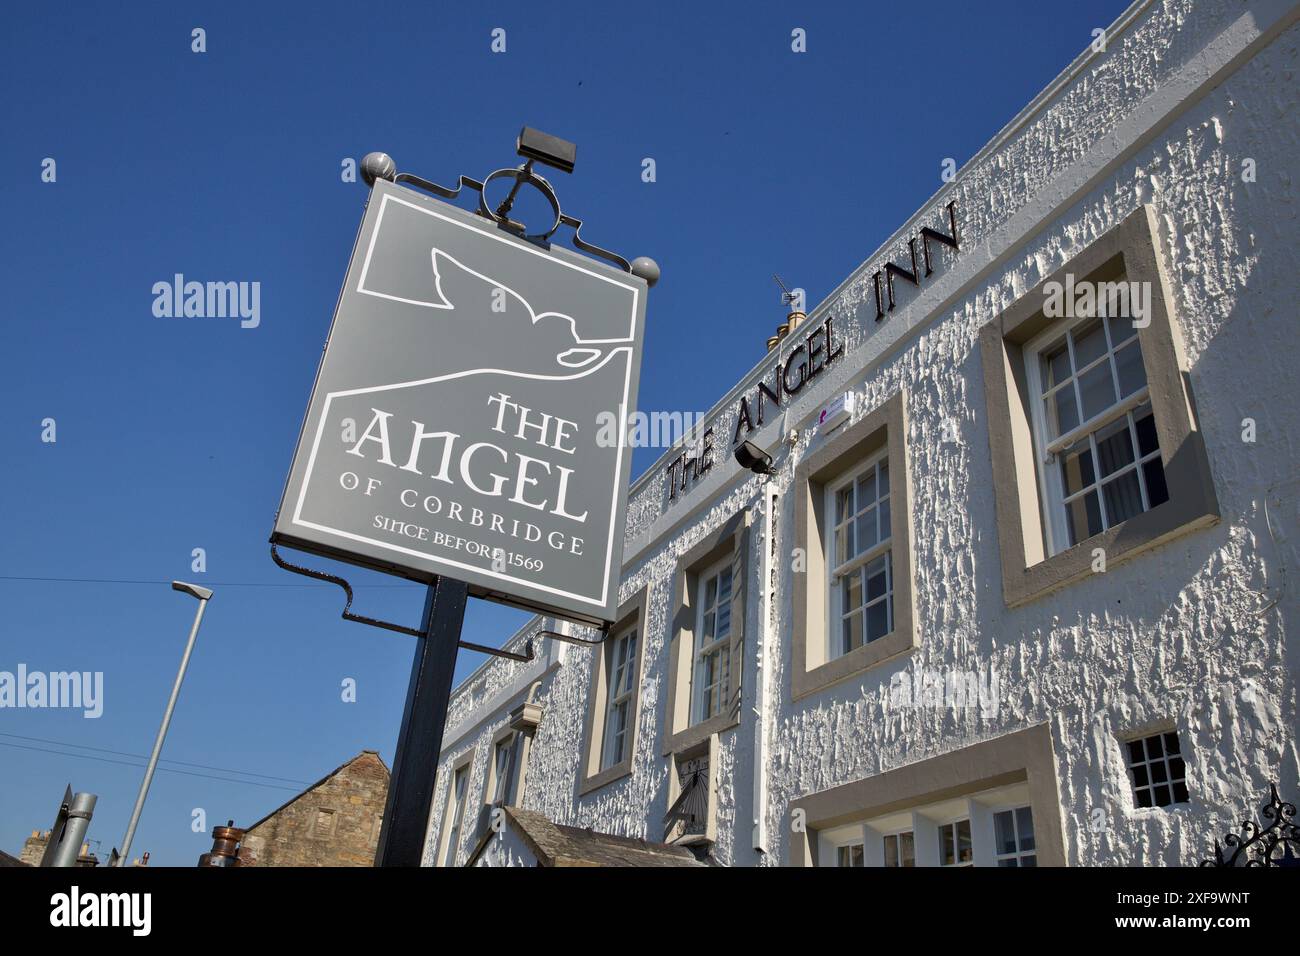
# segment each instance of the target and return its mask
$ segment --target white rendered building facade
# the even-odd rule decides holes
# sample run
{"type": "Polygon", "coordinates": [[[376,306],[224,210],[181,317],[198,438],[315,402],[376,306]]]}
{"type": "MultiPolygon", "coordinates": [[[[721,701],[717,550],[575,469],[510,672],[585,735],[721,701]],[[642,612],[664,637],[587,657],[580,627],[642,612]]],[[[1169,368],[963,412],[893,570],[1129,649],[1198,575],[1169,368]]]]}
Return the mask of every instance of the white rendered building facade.
{"type": "MultiPolygon", "coordinates": [[[[532,663],[490,659],[452,694],[425,859],[431,865],[526,860],[513,837],[493,841],[490,806],[511,803],[567,826],[690,846],[722,865],[1190,865],[1277,787],[1285,799],[1297,793],[1297,562],[1297,347],[1300,7],[1290,2],[1136,2],[1106,33],[1105,50],[1089,48],[706,414],[704,443],[670,451],[630,488],[619,621],[595,647],[538,639],[532,663]],[[771,475],[742,469],[731,453],[743,440],[772,458],[771,475]]],[[[505,645],[515,651],[542,629],[595,641],[600,633],[539,617],[505,645]]]]}

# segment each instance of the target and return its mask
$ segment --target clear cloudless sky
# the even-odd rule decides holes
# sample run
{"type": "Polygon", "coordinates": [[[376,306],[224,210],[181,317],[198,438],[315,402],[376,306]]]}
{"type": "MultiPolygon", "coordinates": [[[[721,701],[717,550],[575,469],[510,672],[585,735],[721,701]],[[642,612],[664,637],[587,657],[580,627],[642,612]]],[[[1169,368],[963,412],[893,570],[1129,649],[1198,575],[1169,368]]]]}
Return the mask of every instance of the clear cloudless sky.
{"type": "MultiPolygon", "coordinates": [[[[649,301],[640,408],[703,412],[764,355],[764,341],[784,316],[774,271],[818,302],[939,189],[943,159],[964,163],[1124,10],[1125,0],[1037,3],[936,1],[915,5],[865,3],[435,4],[184,2],[12,5],[0,34],[0,245],[0,436],[0,670],[103,671],[105,712],[96,720],[68,710],[0,709],[0,848],[16,854],[32,829],[49,827],[65,784],[100,795],[90,834],[103,858],[122,836],[151,747],[196,606],[164,582],[180,577],[215,589],[133,850],[158,864],[192,866],[211,841],[191,821],[250,823],[366,747],[391,760],[413,651],[411,638],[340,620],[342,593],[275,568],[266,542],[367,191],[341,179],[342,160],[384,149],[406,170],[446,184],[515,163],[514,137],[525,123],[578,143],[576,174],[548,173],[566,210],[587,221],[583,237],[628,255],[652,255],[664,272],[649,301]],[[155,319],[151,286],[178,273],[189,279],[261,282],[260,327],[243,330],[235,319],[155,319]],[[192,28],[206,29],[207,52],[191,53],[192,28]],[[807,53],[791,52],[793,29],[806,30],[807,53]],[[191,571],[192,549],[206,549],[206,573],[191,571]],[[43,419],[56,419],[57,442],[41,442],[43,419]],[[40,181],[44,158],[56,160],[57,182],[40,181]],[[506,53],[489,49],[495,27],[506,30],[506,53]],[[356,679],[356,703],[341,700],[343,679],[356,679]],[[642,182],[643,159],[655,160],[656,182],[642,182]]],[[[359,612],[415,623],[423,590],[352,569],[359,612]]],[[[465,637],[497,645],[529,618],[525,613],[472,600],[465,637]]],[[[660,451],[640,449],[634,471],[645,470],[660,451]]],[[[462,651],[458,680],[483,659],[462,651]]]]}

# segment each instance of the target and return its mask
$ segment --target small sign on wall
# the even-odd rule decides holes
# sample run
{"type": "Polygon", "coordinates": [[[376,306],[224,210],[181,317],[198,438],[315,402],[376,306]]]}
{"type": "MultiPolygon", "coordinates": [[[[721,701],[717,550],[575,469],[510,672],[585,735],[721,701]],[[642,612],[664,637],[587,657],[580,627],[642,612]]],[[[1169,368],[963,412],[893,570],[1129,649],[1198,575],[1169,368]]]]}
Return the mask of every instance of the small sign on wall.
{"type": "Polygon", "coordinates": [[[822,408],[817,420],[818,430],[824,433],[829,431],[849,420],[853,414],[855,403],[855,393],[850,391],[839,395],[822,408]]]}

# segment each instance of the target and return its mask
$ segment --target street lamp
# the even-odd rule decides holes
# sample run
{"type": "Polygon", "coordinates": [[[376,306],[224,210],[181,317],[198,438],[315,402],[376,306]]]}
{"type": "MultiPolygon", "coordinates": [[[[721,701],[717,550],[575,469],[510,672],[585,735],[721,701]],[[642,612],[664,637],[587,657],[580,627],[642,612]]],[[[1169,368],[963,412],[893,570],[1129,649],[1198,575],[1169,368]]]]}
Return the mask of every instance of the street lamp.
{"type": "Polygon", "coordinates": [[[129,857],[130,849],[175,707],[197,636],[206,605],[213,593],[210,589],[179,581],[172,581],[172,588],[195,597],[199,602],[194,620],[176,678],[131,816],[117,863],[119,867],[125,866],[129,857]]]}

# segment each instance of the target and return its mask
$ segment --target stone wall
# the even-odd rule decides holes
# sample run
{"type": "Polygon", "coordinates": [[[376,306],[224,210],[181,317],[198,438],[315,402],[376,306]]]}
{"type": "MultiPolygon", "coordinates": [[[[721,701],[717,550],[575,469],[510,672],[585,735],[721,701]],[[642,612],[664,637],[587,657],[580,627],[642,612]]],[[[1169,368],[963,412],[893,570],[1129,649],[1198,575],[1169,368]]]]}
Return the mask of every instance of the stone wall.
{"type": "Polygon", "coordinates": [[[372,866],[374,860],[389,782],[389,771],[374,751],[363,751],[360,755],[317,784],[248,829],[241,846],[251,853],[255,866],[372,866]]]}

